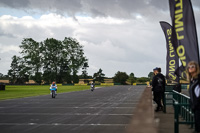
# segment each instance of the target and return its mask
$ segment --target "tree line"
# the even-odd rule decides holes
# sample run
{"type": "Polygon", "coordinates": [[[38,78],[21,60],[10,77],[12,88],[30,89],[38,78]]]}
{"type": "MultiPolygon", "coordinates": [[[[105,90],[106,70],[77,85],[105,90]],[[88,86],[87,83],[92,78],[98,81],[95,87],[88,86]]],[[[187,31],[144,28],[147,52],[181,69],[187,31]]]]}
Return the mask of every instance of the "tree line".
{"type": "MultiPolygon", "coordinates": [[[[92,76],[88,76],[87,70],[89,66],[88,64],[88,60],[84,54],[83,46],[75,39],[70,37],[65,37],[62,41],[52,38],[47,38],[46,40],[39,42],[36,41],[31,38],[26,38],[22,40],[20,47],[21,51],[20,52],[20,56],[13,55],[10,68],[8,71],[8,75],[4,75],[0,73],[0,79],[9,79],[11,84],[23,84],[31,79],[32,80],[39,84],[43,82],[48,84],[55,80],[58,83],[67,83],[69,84],[74,83],[78,83],[80,78],[85,79],[84,83],[89,83],[88,78],[92,79],[100,83],[104,83],[105,74],[101,68],[92,76]],[[81,67],[82,69],[82,75],[77,75],[81,67]]],[[[131,84],[138,82],[143,83],[149,81],[152,77],[152,72],[149,73],[148,77],[135,78],[134,73],[132,73],[129,75],[125,72],[118,71],[113,78],[114,83],[127,84],[127,80],[131,84]]]]}
{"type": "Polygon", "coordinates": [[[62,82],[70,83],[72,82],[77,83],[79,79],[77,74],[80,68],[83,67],[88,67],[87,63],[88,59],[84,55],[83,46],[79,44],[79,43],[76,39],[69,37],[65,37],[63,41],[57,40],[53,38],[48,38],[42,42],[38,42],[34,40],[31,38],[24,38],[20,46],[21,52],[20,50],[21,57],[15,55],[12,57],[11,68],[8,72],[9,79],[11,83],[20,84],[24,84],[22,83],[28,82],[29,79],[33,79],[36,83],[41,84],[43,80],[46,83],[50,83],[53,81],[55,81],[59,83],[64,83],[62,82]]]}

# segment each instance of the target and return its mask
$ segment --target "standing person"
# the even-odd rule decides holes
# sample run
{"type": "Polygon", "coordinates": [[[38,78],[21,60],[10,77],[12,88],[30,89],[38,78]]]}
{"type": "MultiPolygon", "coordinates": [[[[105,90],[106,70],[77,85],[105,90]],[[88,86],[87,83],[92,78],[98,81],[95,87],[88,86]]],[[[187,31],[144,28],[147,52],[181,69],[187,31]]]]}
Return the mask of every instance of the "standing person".
{"type": "Polygon", "coordinates": [[[157,67],[154,69],[153,69],[155,77],[154,75],[152,82],[152,87],[153,87],[152,89],[154,97],[154,101],[156,102],[157,106],[156,110],[155,111],[157,112],[162,110],[163,108],[163,107],[161,103],[162,97],[163,99],[163,94],[165,90],[165,80],[164,76],[160,73],[161,69],[157,67]]]}
{"type": "Polygon", "coordinates": [[[161,73],[161,68],[158,68],[158,72],[160,76],[160,77],[162,80],[163,81],[164,81],[162,84],[163,89],[161,93],[161,97],[162,103],[164,106],[164,102],[165,88],[166,84],[165,80],[165,76],[161,73]]]}
{"type": "Polygon", "coordinates": [[[189,93],[190,97],[190,103],[193,113],[194,111],[195,125],[195,129],[197,133],[200,133],[200,74],[199,74],[200,72],[198,63],[197,63],[193,61],[192,61],[190,62],[189,62],[186,70],[187,74],[187,78],[190,83],[189,93]]]}

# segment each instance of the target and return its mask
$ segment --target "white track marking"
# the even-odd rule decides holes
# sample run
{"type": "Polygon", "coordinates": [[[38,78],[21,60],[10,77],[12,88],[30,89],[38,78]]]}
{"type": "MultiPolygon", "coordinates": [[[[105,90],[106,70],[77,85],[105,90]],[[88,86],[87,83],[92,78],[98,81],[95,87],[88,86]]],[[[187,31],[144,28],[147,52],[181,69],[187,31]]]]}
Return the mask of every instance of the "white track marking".
{"type": "Polygon", "coordinates": [[[14,126],[12,125],[17,126],[53,126],[51,125],[56,126],[124,126],[122,127],[129,125],[127,124],[68,124],[56,123],[52,123],[48,124],[44,123],[38,124],[40,123],[0,123],[0,126],[14,126]]]}
{"type": "Polygon", "coordinates": [[[66,108],[71,109],[98,109],[102,108],[107,109],[132,109],[135,107],[105,107],[101,106],[103,107],[16,107],[19,108],[25,108],[23,109],[28,108],[36,108],[34,109],[40,108],[38,109],[50,108],[63,109],[61,108],[66,109],[68,109],[66,108]]]}
{"type": "Polygon", "coordinates": [[[28,115],[51,115],[55,116],[62,115],[60,116],[64,115],[62,116],[66,115],[79,116],[89,115],[90,116],[103,116],[101,115],[106,116],[131,116],[134,114],[108,114],[94,113],[0,113],[0,115],[25,115],[23,116],[28,115]]]}

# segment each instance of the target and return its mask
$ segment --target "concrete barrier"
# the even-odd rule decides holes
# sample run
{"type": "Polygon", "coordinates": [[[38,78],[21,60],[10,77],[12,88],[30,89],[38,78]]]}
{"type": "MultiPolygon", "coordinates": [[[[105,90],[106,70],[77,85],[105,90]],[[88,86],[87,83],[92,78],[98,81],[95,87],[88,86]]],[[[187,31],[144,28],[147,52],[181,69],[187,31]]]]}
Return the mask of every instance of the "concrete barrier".
{"type": "Polygon", "coordinates": [[[129,125],[127,129],[127,133],[158,133],[158,132],[155,121],[154,116],[154,109],[152,101],[152,95],[151,88],[147,87],[144,91],[134,112],[133,118],[130,125],[129,125]]]}

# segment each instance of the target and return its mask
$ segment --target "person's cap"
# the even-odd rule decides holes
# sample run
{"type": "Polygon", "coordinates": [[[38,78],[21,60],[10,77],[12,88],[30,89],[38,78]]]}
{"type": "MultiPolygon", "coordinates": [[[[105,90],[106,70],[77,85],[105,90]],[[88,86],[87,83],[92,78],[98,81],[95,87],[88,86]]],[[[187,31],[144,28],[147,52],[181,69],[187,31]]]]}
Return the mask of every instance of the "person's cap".
{"type": "Polygon", "coordinates": [[[157,67],[152,70],[154,71],[160,69],[157,67]]]}

